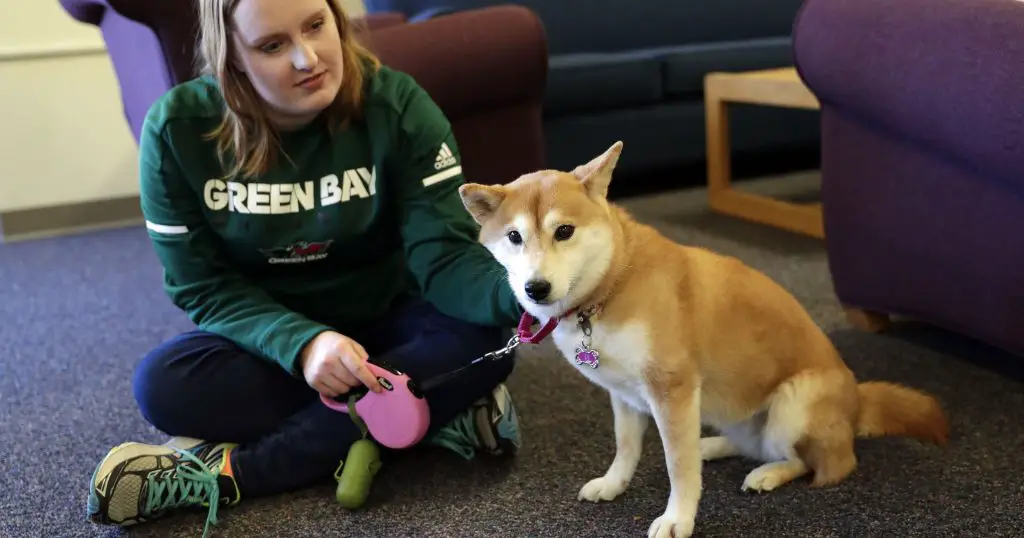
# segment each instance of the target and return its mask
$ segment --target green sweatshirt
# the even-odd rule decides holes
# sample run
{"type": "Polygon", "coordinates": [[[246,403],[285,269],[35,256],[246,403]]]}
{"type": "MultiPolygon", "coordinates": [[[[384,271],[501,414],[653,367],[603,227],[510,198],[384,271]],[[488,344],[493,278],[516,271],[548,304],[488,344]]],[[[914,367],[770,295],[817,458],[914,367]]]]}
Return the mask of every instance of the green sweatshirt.
{"type": "Polygon", "coordinates": [[[199,328],[224,336],[250,352],[277,363],[295,376],[301,349],[318,333],[369,321],[384,315],[397,297],[410,294],[424,297],[445,314],[480,324],[514,326],[522,312],[496,261],[476,240],[478,228],[461,203],[457,190],[463,181],[459,150],[447,119],[413,78],[385,67],[368,79],[364,120],[331,137],[322,121],[281,136],[286,155],[263,178],[223,182],[214,142],[203,137],[219,123],[223,105],[214,80],[202,77],[175,87],[153,104],[145,120],[140,142],[141,206],[151,241],[164,268],[164,288],[171,299],[199,328]]]}

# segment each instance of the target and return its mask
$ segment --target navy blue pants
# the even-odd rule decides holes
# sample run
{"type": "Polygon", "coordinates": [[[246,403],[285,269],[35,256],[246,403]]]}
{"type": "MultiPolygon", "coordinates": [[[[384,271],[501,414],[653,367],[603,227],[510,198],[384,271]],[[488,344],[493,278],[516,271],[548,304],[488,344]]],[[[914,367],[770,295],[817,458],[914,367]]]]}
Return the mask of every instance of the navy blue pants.
{"type": "MultiPolygon", "coordinates": [[[[192,437],[210,441],[240,443],[233,452],[232,467],[242,496],[249,497],[280,493],[330,480],[352,443],[363,436],[349,415],[328,409],[302,378],[293,377],[276,364],[250,354],[220,336],[196,330],[171,339],[149,353],[138,366],[134,378],[134,394],[144,418],[167,435],[192,437]]],[[[423,379],[453,370],[490,351],[504,347],[509,334],[501,328],[477,326],[444,315],[428,303],[416,300],[400,304],[388,318],[360,329],[343,332],[364,346],[371,358],[379,357],[415,378],[423,379]]],[[[481,362],[425,394],[431,410],[431,435],[507,378],[513,369],[512,357],[504,360],[481,362]]]]}

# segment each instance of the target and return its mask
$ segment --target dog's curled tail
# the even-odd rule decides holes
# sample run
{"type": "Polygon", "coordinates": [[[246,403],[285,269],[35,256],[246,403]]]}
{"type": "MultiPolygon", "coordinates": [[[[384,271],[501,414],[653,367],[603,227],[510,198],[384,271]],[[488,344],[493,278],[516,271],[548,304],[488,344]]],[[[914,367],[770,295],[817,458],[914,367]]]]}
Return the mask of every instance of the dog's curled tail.
{"type": "Polygon", "coordinates": [[[925,392],[884,381],[860,382],[857,387],[860,403],[856,434],[860,437],[874,437],[894,435],[905,436],[943,446],[948,442],[949,428],[946,417],[937,399],[925,392]]]}

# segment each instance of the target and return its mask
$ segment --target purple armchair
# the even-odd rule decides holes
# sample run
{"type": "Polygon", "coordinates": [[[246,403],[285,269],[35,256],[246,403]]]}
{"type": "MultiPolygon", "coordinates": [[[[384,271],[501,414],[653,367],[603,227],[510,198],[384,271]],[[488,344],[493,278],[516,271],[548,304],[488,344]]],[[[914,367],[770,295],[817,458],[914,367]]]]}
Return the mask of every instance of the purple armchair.
{"type": "Polygon", "coordinates": [[[794,34],[795,61],[804,80],[822,103],[822,193],[828,257],[837,296],[850,310],[853,319],[868,329],[884,328],[891,314],[904,316],[957,332],[1024,357],[1024,129],[1024,77],[1019,54],[1024,44],[1024,4],[1016,0],[807,0],[797,18],[794,34]]]}
{"type": "MultiPolygon", "coordinates": [[[[360,20],[359,30],[365,44],[377,53],[384,64],[414,76],[450,119],[463,156],[463,168],[470,181],[489,183],[507,182],[519,175],[545,167],[541,110],[547,71],[547,43],[542,24],[533,12],[519,6],[500,6],[464,12],[413,24],[397,13],[371,14],[360,20]]],[[[149,106],[168,89],[195,76],[196,21],[192,0],[145,2],[141,0],[59,0],[66,11],[76,20],[97,26],[102,32],[120,87],[125,116],[136,138],[149,106]]]]}

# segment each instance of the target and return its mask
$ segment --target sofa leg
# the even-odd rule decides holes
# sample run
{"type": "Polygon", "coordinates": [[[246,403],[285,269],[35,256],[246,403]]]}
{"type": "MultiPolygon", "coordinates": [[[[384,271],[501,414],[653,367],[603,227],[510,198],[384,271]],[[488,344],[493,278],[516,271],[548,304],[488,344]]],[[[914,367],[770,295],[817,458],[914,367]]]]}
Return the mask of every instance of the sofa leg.
{"type": "Polygon", "coordinates": [[[891,320],[889,315],[881,312],[872,311],[844,305],[844,311],[849,322],[858,329],[863,331],[875,333],[883,331],[889,328],[891,324],[891,320]]]}

